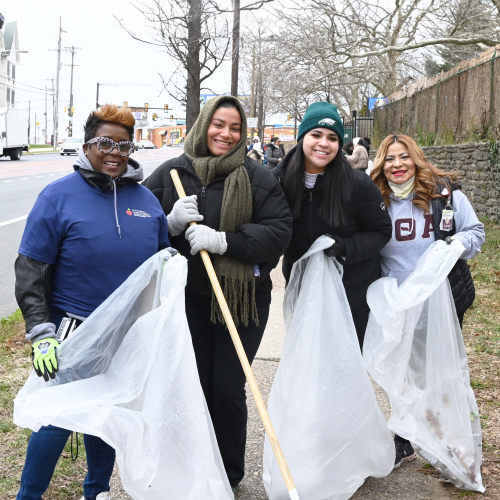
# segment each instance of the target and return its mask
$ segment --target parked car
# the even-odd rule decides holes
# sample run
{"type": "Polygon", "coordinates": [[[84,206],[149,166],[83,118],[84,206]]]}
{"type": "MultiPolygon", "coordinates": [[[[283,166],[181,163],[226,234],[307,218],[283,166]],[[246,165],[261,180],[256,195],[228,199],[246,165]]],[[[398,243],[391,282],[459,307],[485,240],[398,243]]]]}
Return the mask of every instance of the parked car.
{"type": "Polygon", "coordinates": [[[155,149],[155,147],[153,143],[151,141],[147,140],[140,140],[137,145],[138,147],[138,149],[155,149]]]}
{"type": "Polygon", "coordinates": [[[63,155],[78,154],[84,143],[84,139],[80,138],[71,137],[66,139],[60,147],[60,154],[63,155]]]}

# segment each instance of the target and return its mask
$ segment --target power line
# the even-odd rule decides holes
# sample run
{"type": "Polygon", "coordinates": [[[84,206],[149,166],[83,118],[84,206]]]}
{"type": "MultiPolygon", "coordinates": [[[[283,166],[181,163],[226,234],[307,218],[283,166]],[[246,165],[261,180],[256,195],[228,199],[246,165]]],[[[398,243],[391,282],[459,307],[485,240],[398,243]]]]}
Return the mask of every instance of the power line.
{"type": "MultiPolygon", "coordinates": [[[[25,84],[22,83],[17,80],[14,80],[14,84],[12,85],[21,85],[25,86],[39,90],[45,90],[37,87],[36,87],[25,84]]],[[[9,80],[11,79],[2,75],[0,75],[0,79],[1,78],[9,80]]]]}

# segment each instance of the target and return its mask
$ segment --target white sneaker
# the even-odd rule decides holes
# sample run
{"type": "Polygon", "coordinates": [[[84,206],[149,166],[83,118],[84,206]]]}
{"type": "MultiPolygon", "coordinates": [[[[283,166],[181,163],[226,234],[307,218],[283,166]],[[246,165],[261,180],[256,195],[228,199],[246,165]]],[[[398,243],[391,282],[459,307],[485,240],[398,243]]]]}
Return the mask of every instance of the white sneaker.
{"type": "MultiPolygon", "coordinates": [[[[103,492],[99,494],[98,494],[96,498],[96,500],[111,500],[110,493],[111,492],[103,492]]],[[[84,495],[81,500],[85,500],[85,499],[84,495]]]]}

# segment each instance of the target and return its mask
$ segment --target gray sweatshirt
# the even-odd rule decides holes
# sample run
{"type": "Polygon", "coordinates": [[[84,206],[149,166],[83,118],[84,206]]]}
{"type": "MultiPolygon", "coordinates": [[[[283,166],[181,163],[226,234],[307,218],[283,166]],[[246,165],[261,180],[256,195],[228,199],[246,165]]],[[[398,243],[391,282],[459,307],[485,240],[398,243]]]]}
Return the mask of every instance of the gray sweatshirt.
{"type": "MultiPolygon", "coordinates": [[[[433,225],[432,205],[430,214],[425,214],[423,210],[412,203],[413,191],[406,199],[397,199],[391,192],[388,210],[392,220],[393,231],[391,241],[380,251],[381,259],[382,277],[396,277],[399,286],[413,272],[420,257],[435,240],[433,225]]],[[[484,226],[478,219],[471,204],[465,195],[459,190],[454,190],[453,195],[453,207],[456,230],[455,236],[465,246],[465,251],[461,258],[466,260],[472,258],[480,252],[481,247],[485,240],[484,226]]]]}

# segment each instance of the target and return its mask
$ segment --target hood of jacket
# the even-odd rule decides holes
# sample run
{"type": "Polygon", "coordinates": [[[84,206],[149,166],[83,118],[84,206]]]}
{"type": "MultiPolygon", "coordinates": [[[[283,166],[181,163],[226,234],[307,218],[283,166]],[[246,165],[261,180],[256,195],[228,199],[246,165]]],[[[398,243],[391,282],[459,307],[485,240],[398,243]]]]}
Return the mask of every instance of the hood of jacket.
{"type": "Polygon", "coordinates": [[[86,181],[89,184],[103,191],[109,191],[114,189],[114,185],[119,188],[126,184],[135,183],[142,181],[144,177],[143,172],[143,167],[135,160],[129,157],[127,167],[125,172],[114,180],[107,174],[95,170],[86,156],[83,148],[81,148],[78,157],[73,165],[74,170],[79,172],[86,181]]]}

